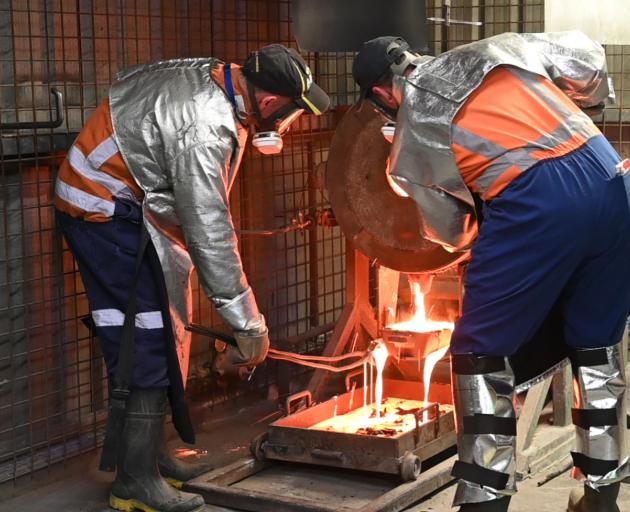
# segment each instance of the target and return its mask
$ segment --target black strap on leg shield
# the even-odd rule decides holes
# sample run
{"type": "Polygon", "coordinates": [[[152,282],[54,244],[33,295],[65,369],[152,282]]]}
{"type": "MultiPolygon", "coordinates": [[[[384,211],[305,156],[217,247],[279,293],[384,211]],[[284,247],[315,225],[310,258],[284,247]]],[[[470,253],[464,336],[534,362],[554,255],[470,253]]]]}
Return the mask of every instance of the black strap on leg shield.
{"type": "Polygon", "coordinates": [[[135,321],[137,306],[137,291],[141,265],[149,242],[150,236],[145,226],[142,224],[138,253],[136,257],[133,280],[131,286],[128,305],[125,313],[115,381],[111,387],[110,403],[104,443],[99,468],[102,471],[112,472],[116,470],[117,457],[125,416],[127,402],[133,377],[133,360],[135,329],[135,321]]]}

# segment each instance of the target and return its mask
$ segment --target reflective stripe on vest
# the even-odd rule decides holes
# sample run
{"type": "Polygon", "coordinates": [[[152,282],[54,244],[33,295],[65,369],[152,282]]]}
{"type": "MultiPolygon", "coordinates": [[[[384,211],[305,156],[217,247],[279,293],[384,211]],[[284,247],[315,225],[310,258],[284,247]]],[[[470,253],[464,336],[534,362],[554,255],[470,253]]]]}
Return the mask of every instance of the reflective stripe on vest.
{"type": "Polygon", "coordinates": [[[99,222],[107,221],[113,216],[115,205],[114,198],[123,198],[138,202],[141,189],[137,186],[122,159],[118,145],[113,134],[108,101],[106,100],[96,110],[68,152],[67,156],[60,169],[55,189],[56,195],[55,204],[58,209],[75,217],[82,217],[87,220],[99,222]]]}
{"type": "Polygon", "coordinates": [[[588,116],[582,112],[548,80],[520,69],[507,67],[499,68],[491,73],[502,73],[499,79],[506,82],[505,87],[499,91],[501,83],[495,79],[491,84],[491,92],[482,90],[484,83],[480,88],[480,94],[470,96],[469,102],[479,101],[468,110],[462,110],[462,117],[453,123],[451,133],[453,146],[462,174],[468,185],[485,199],[491,199],[499,193],[516,177],[540,161],[549,158],[564,155],[583,145],[587,140],[600,133],[588,116]],[[495,130],[497,139],[504,135],[502,140],[492,140],[475,132],[493,133],[491,127],[483,126],[482,121],[486,121],[493,115],[498,117],[499,129],[495,130]],[[484,111],[484,102],[491,101],[493,110],[484,111]],[[519,136],[518,129],[524,126],[526,134],[519,136]],[[530,101],[531,105],[518,103],[515,99],[530,101]],[[537,139],[531,141],[533,132],[539,135],[537,139]],[[518,91],[517,87],[528,88],[518,91]],[[480,112],[482,117],[475,118],[480,112]]]}

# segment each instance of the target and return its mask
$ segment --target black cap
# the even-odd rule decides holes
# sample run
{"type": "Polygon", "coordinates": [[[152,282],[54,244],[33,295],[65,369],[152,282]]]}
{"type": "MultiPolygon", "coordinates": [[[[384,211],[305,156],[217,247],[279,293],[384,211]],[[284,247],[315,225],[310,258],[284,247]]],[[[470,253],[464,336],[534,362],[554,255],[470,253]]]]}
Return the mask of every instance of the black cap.
{"type": "Polygon", "coordinates": [[[330,103],[330,97],[313,81],[311,71],[306,63],[297,51],[279,44],[272,44],[250,54],[243,67],[243,74],[252,84],[270,93],[293,98],[297,104],[308,112],[319,115],[329,109],[330,103]]]}
{"type": "Polygon", "coordinates": [[[409,45],[404,39],[394,36],[381,36],[363,43],[362,47],[354,60],[352,69],[354,80],[360,87],[363,96],[386,75],[391,66],[399,56],[401,51],[405,51],[409,50],[409,45]],[[401,49],[394,54],[388,54],[387,50],[391,43],[398,41],[401,49]]]}

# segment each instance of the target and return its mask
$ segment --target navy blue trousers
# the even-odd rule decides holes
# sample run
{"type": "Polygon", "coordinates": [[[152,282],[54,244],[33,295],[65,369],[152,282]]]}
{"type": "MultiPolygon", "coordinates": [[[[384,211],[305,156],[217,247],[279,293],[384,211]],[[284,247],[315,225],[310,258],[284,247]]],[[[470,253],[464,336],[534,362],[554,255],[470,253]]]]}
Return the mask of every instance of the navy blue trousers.
{"type": "Polygon", "coordinates": [[[565,344],[574,348],[595,348],[613,345],[620,342],[630,307],[630,174],[618,176],[615,167],[621,159],[603,136],[597,136],[575,151],[562,157],[541,162],[518,177],[496,198],[484,206],[484,217],[467,272],[462,316],[453,333],[451,349],[454,354],[472,353],[480,355],[510,356],[530,342],[552,310],[558,311],[565,344]]]}
{"type": "MultiPolygon", "coordinates": [[[[110,379],[116,373],[123,322],[128,303],[140,238],[142,218],[140,206],[122,201],[116,201],[115,214],[110,222],[103,223],[87,222],[57,211],[57,221],[77,262],[90,305],[110,379]]],[[[167,345],[172,339],[165,330],[165,324],[170,330],[170,322],[163,317],[163,312],[168,310],[168,300],[158,284],[159,279],[163,280],[163,274],[156,275],[155,266],[150,264],[146,255],[141,264],[138,284],[137,311],[135,323],[133,386],[143,388],[169,387],[169,375],[167,345]]],[[[154,250],[151,245],[148,250],[154,250]]]]}

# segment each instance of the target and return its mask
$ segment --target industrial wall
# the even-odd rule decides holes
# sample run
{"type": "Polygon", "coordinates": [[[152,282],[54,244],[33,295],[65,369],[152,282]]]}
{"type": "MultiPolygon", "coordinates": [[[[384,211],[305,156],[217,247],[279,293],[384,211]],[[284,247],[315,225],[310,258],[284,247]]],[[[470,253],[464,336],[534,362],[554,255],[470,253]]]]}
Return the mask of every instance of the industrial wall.
{"type": "MultiPolygon", "coordinates": [[[[57,116],[49,89],[56,88],[64,95],[63,122],[58,128],[0,129],[0,482],[9,482],[96,448],[101,441],[107,396],[105,375],[98,342],[89,329],[89,307],[76,265],[55,228],[52,201],[54,182],[60,161],[94,108],[104,99],[118,69],[156,59],[213,55],[227,61],[242,62],[250,51],[273,41],[297,47],[290,31],[290,0],[0,0],[0,124],[50,121],[57,116]]],[[[285,141],[285,151],[278,157],[264,157],[248,152],[232,197],[232,212],[239,231],[245,267],[276,344],[286,348],[314,352],[320,350],[344,303],[344,242],[339,229],[318,225],[319,215],[328,205],[321,187],[321,170],[341,108],[319,118],[305,117],[285,141]]],[[[505,31],[542,31],[543,1],[453,0],[452,19],[483,22],[482,27],[432,24],[430,38],[435,52],[505,31]]],[[[189,386],[192,396],[202,396],[207,407],[289,391],[289,380],[299,378],[292,370],[269,363],[247,386],[229,385],[206,378],[213,351],[209,339],[194,339],[189,386]]],[[[618,46],[606,48],[619,102],[601,119],[604,132],[623,154],[630,155],[629,90],[630,49],[618,46]]],[[[318,82],[331,94],[334,106],[350,104],[358,97],[350,74],[351,54],[305,54],[318,82]]],[[[219,327],[218,319],[200,290],[196,290],[196,322],[219,327]]],[[[428,0],[428,16],[443,17],[442,0],[428,0]]]]}

